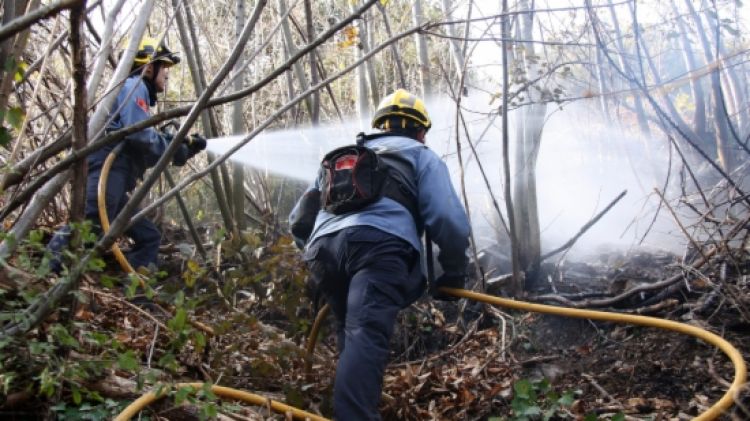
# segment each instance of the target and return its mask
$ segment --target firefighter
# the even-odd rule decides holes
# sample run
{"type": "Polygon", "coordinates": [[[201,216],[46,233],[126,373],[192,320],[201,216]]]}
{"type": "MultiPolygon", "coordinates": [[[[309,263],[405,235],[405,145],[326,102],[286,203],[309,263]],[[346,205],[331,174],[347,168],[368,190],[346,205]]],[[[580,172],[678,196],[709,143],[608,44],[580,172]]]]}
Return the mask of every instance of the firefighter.
{"type": "MultiPolygon", "coordinates": [[[[421,266],[421,237],[423,228],[429,230],[433,240],[440,248],[438,259],[444,273],[429,288],[435,299],[450,299],[435,291],[440,286],[463,288],[466,276],[468,237],[470,228],[466,214],[452,185],[446,164],[424,144],[431,122],[422,100],[401,88],[382,100],[372,120],[372,127],[385,133],[366,142],[366,146],[381,152],[395,153],[412,168],[411,179],[404,182],[414,199],[416,210],[411,212],[405,204],[386,196],[359,210],[337,215],[316,208],[311,232],[293,234],[298,245],[305,244],[303,257],[310,271],[310,280],[330,305],[337,321],[338,345],[340,353],[334,385],[334,417],[340,420],[380,420],[378,410],[384,371],[388,361],[390,340],[398,312],[411,304],[423,294],[426,285],[421,266]]],[[[290,213],[290,226],[294,226],[311,207],[306,201],[319,189],[322,182],[319,176],[290,213]]]]}
{"type": "MultiPolygon", "coordinates": [[[[164,44],[151,37],[144,37],[141,41],[133,63],[130,75],[125,81],[111,109],[105,134],[141,122],[151,116],[151,109],[157,104],[157,94],[165,91],[170,67],[180,62],[179,57],[164,44]]],[[[142,178],[145,170],[156,164],[171,140],[171,136],[150,127],[128,135],[121,141],[126,143],[112,165],[107,181],[106,192],[107,215],[112,221],[128,201],[128,194],[135,188],[137,180],[142,178]]],[[[124,233],[135,242],[127,255],[129,263],[138,270],[156,268],[161,234],[154,223],[146,219],[141,219],[130,226],[124,233]]],[[[94,221],[97,228],[99,220],[97,190],[103,164],[109,153],[118,145],[114,144],[102,148],[87,157],[88,171],[85,213],[86,218],[94,221]]],[[[173,165],[181,166],[206,147],[206,139],[199,135],[194,134],[187,137],[173,158],[173,165]]],[[[55,234],[48,247],[54,253],[50,268],[57,273],[61,270],[60,251],[69,241],[71,227],[67,226],[55,234]]]]}

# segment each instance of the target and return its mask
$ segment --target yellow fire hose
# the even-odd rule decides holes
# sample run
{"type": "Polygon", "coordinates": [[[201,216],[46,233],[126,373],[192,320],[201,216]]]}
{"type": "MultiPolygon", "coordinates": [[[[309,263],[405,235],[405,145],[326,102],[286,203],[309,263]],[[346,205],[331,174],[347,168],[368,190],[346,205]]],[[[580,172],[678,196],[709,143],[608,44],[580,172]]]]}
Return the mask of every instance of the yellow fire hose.
{"type": "MultiPolygon", "coordinates": [[[[707,410],[696,417],[693,421],[707,421],[715,419],[730,408],[746,381],[746,364],[740,352],[727,341],[715,334],[691,325],[653,317],[560,307],[512,300],[461,289],[441,288],[442,292],[455,296],[513,309],[572,317],[631,324],[659,328],[693,336],[702,340],[722,350],[731,360],[735,369],[734,380],[721,399],[707,410]]],[[[218,396],[257,405],[266,406],[279,413],[291,414],[295,419],[326,420],[326,419],[299,409],[246,392],[219,386],[211,386],[211,390],[218,396]]],[[[128,420],[149,404],[164,396],[149,392],[128,406],[115,420],[120,421],[128,420]]],[[[308,360],[306,367],[309,367],[320,324],[330,308],[326,305],[320,311],[311,331],[307,346],[308,360]]],[[[192,386],[198,390],[205,385],[201,383],[181,383],[176,387],[192,386]]]]}
{"type": "MultiPolygon", "coordinates": [[[[106,193],[108,177],[112,166],[124,143],[119,143],[108,155],[103,165],[101,172],[97,189],[97,199],[99,216],[103,233],[109,232],[110,227],[110,223],[106,208],[106,193]]],[[[141,287],[145,290],[146,286],[142,276],[133,269],[126,257],[122,252],[116,242],[112,245],[111,250],[121,267],[125,272],[134,274],[138,277],[141,287]]],[[[193,326],[211,336],[214,336],[214,331],[211,327],[197,321],[191,319],[187,321],[193,326]]],[[[172,313],[174,313],[172,306],[166,303],[155,301],[155,302],[168,310],[172,313]]]]}
{"type": "MultiPolygon", "coordinates": [[[[211,385],[211,390],[214,394],[223,398],[240,401],[259,406],[265,406],[278,413],[285,414],[290,414],[296,419],[305,419],[315,421],[329,421],[325,418],[308,412],[252,393],[226,387],[211,385]]],[[[166,392],[158,395],[152,391],[139,398],[123,410],[113,421],[124,421],[129,420],[145,407],[159,399],[165,396],[166,392]]],[[[190,387],[197,391],[201,390],[207,386],[203,383],[180,383],[175,385],[175,388],[181,388],[190,387]]]]}

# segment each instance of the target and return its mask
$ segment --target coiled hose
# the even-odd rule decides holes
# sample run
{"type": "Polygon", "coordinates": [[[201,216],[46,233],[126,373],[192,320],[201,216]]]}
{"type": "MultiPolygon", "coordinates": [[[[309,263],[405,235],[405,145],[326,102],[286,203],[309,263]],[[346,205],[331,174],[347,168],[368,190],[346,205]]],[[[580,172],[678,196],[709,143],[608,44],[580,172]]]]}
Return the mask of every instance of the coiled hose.
{"type": "MultiPolygon", "coordinates": [[[[554,306],[518,301],[460,289],[448,288],[441,288],[441,292],[458,297],[513,309],[570,317],[631,324],[664,329],[696,337],[720,349],[729,357],[735,368],[734,379],[730,387],[716,403],[695,418],[694,421],[707,421],[716,419],[730,407],[746,381],[746,364],[740,352],[726,340],[715,334],[691,325],[653,317],[554,306]]],[[[217,396],[237,400],[256,405],[268,406],[274,411],[291,415],[296,419],[327,420],[321,417],[296,408],[249,393],[215,385],[210,388],[217,396]]],[[[128,420],[149,404],[162,397],[165,393],[158,395],[153,392],[149,392],[128,406],[115,420],[120,421],[128,420]]],[[[320,311],[311,331],[307,346],[308,356],[308,368],[321,322],[327,313],[330,305],[326,305],[320,311]]],[[[200,383],[180,383],[177,387],[191,386],[199,389],[207,385],[200,383]]]]}
{"type": "MultiPolygon", "coordinates": [[[[103,164],[97,188],[97,200],[99,216],[103,233],[107,233],[110,228],[110,223],[106,206],[106,193],[108,177],[112,166],[117,156],[124,146],[124,142],[120,142],[108,155],[103,164]]],[[[110,249],[123,270],[127,273],[136,275],[142,288],[145,290],[146,286],[142,275],[134,270],[115,241],[110,249]]],[[[210,336],[214,336],[214,331],[211,327],[190,318],[188,322],[193,326],[210,336]]],[[[155,300],[156,303],[165,308],[172,313],[174,313],[172,306],[166,303],[155,300]]]]}

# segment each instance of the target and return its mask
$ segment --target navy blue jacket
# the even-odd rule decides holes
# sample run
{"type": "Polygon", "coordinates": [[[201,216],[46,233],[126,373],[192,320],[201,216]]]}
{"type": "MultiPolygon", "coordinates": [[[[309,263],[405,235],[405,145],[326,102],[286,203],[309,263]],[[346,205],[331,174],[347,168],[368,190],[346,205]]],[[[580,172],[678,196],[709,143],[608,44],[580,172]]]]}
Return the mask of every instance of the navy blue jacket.
{"type": "MultiPolygon", "coordinates": [[[[129,175],[127,182],[126,190],[130,192],[135,186],[136,180],[142,178],[146,169],[154,166],[166,149],[168,142],[158,131],[150,127],[128,135],[125,139],[126,145],[113,164],[112,171],[121,171],[129,175]]],[[[150,81],[141,78],[138,73],[126,79],[111,109],[106,130],[108,132],[124,128],[140,122],[151,116],[150,110],[156,103],[156,92],[153,87],[149,88],[150,81]]],[[[88,156],[87,160],[90,173],[98,173],[111,150],[115,148],[117,144],[112,144],[104,147],[88,156]]],[[[174,157],[173,163],[178,166],[183,166],[189,157],[188,147],[183,144],[174,157]]]]}
{"type": "MultiPolygon", "coordinates": [[[[406,180],[410,183],[409,188],[417,198],[420,217],[440,250],[438,259],[445,273],[452,275],[465,275],[467,260],[466,253],[470,228],[465,211],[453,187],[448,170],[445,164],[434,152],[424,145],[410,138],[401,136],[387,136],[370,140],[365,144],[376,151],[385,150],[396,153],[414,167],[415,180],[406,180]]],[[[308,246],[321,236],[333,233],[350,226],[371,226],[407,241],[417,250],[422,251],[420,234],[411,214],[402,204],[384,196],[376,202],[358,211],[339,215],[335,215],[322,210],[318,213],[308,246]]],[[[300,208],[299,201],[290,215],[290,221],[295,220],[300,208]]],[[[308,190],[319,189],[320,183],[317,179],[308,190]]],[[[299,243],[304,243],[304,239],[294,238],[299,243]]]]}

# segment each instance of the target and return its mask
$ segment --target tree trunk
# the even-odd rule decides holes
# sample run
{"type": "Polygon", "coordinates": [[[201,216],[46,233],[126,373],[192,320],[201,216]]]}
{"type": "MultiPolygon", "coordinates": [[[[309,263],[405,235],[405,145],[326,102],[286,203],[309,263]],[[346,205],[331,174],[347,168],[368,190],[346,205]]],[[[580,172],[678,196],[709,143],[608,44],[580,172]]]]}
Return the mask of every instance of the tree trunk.
{"type": "MultiPolygon", "coordinates": [[[[718,68],[711,71],[710,76],[711,95],[713,103],[713,114],[710,118],[714,123],[715,150],[718,164],[725,173],[729,174],[735,166],[734,157],[729,146],[731,139],[730,131],[726,117],[728,114],[723,100],[720,73],[718,68]]],[[[700,17],[696,11],[691,0],[685,0],[689,13],[693,20],[703,49],[705,60],[708,63],[714,63],[716,57],[714,56],[710,42],[706,34],[706,30],[700,17]]]]}
{"type": "MultiPolygon", "coordinates": [[[[626,74],[633,75],[637,74],[632,68],[629,61],[625,57],[627,53],[623,41],[624,36],[620,28],[619,21],[612,0],[608,0],[609,7],[614,29],[613,38],[615,39],[617,47],[617,54],[621,66],[626,74]]],[[[641,132],[647,136],[650,134],[650,130],[642,100],[640,96],[636,94],[633,97],[633,103],[641,132]]],[[[630,90],[636,88],[630,81],[624,80],[630,90]]]]}
{"type": "MultiPolygon", "coordinates": [[[[233,186],[232,190],[234,195],[232,198],[234,220],[238,230],[243,231],[246,227],[245,217],[244,186],[244,181],[245,177],[243,165],[240,163],[234,163],[232,178],[233,186]]],[[[245,132],[244,125],[243,109],[244,99],[239,99],[232,104],[232,128],[233,134],[238,135],[245,132]]],[[[238,41],[243,28],[245,17],[245,0],[238,0],[236,8],[235,37],[238,41]]],[[[242,54],[235,64],[234,86],[235,90],[241,89],[243,85],[243,76],[242,78],[244,60],[242,54]]],[[[283,5],[283,0],[279,0],[279,3],[283,5]]]]}
{"type": "MultiPolygon", "coordinates": [[[[366,64],[364,63],[357,67],[356,78],[357,83],[356,85],[357,107],[358,117],[364,126],[371,116],[370,107],[370,99],[368,93],[367,70],[366,64]]],[[[362,34],[366,32],[366,27],[362,21],[358,21],[355,25],[358,31],[358,35],[359,45],[356,46],[356,55],[358,60],[362,59],[365,54],[362,34]]],[[[352,11],[356,8],[356,3],[351,3],[350,7],[352,11]]],[[[365,125],[362,129],[365,129],[365,125]]]]}
{"type": "MultiPolygon", "coordinates": [[[[17,62],[25,48],[30,33],[28,29],[15,36],[2,41],[2,61],[0,64],[2,66],[0,84],[0,111],[5,112],[8,102],[17,62]],[[12,59],[11,71],[6,71],[6,66],[10,64],[12,59]]],[[[16,17],[23,15],[25,10],[30,10],[36,8],[40,0],[33,0],[28,4],[22,0],[8,0],[4,6],[8,8],[8,13],[3,13],[3,24],[6,25],[16,17]]]]}
{"type": "MultiPolygon", "coordinates": [[[[517,112],[519,116],[517,122],[517,138],[515,152],[515,171],[516,177],[513,183],[513,206],[516,223],[516,229],[519,252],[519,261],[521,269],[525,271],[527,282],[534,282],[539,270],[541,251],[541,246],[536,187],[536,166],[547,107],[536,89],[528,89],[527,93],[532,104],[521,108],[517,112]]],[[[527,81],[533,78],[540,72],[535,58],[536,52],[534,43],[526,43],[521,49],[520,57],[527,81]]],[[[519,18],[521,38],[525,40],[533,40],[533,14],[524,12],[519,18]]],[[[518,5],[521,11],[531,10],[528,0],[521,0],[518,5]]]]}
{"type": "MultiPolygon", "coordinates": [[[[393,60],[396,65],[398,78],[395,82],[394,86],[392,86],[393,90],[400,88],[406,89],[407,84],[402,58],[395,43],[390,45],[390,49],[393,57],[393,60]]],[[[385,6],[380,1],[377,5],[382,15],[385,31],[389,38],[393,38],[393,33],[390,22],[385,6]]]]}
{"type": "MultiPolygon", "coordinates": [[[[693,127],[699,138],[704,138],[706,135],[706,128],[707,124],[706,117],[706,106],[705,95],[699,79],[690,77],[690,87],[695,105],[695,109],[693,127]]],[[[681,51],[685,66],[688,72],[692,72],[698,70],[702,63],[698,63],[692,48],[688,35],[688,30],[678,9],[675,0],[671,0],[672,9],[676,19],[678,31],[680,35],[681,51]]]]}
{"type": "MultiPolygon", "coordinates": [[[[184,53],[186,57],[196,94],[202,92],[206,84],[202,63],[197,58],[201,57],[200,48],[194,29],[192,14],[189,3],[182,2],[178,0],[171,0],[175,11],[177,24],[184,53]],[[184,7],[184,18],[179,7],[182,3],[184,7]]],[[[215,168],[210,171],[210,177],[212,185],[212,190],[216,197],[218,206],[227,231],[233,233],[236,229],[230,208],[222,186],[220,170],[215,168]]],[[[205,109],[201,114],[202,125],[207,138],[214,138],[219,134],[218,125],[213,117],[212,109],[205,109]]],[[[208,152],[207,157],[209,164],[214,160],[213,154],[208,152]]],[[[223,164],[220,168],[226,168],[223,164]]]]}
{"type": "MultiPolygon", "coordinates": [[[[279,15],[282,16],[283,20],[281,24],[284,37],[284,43],[288,56],[286,57],[290,57],[296,54],[298,50],[294,42],[289,22],[290,22],[289,16],[283,18],[283,16],[287,14],[286,0],[278,0],[279,15]]],[[[309,86],[302,63],[298,61],[293,64],[294,75],[300,84],[300,89],[303,91],[307,90],[309,86]]],[[[312,116],[314,108],[311,98],[308,97],[305,101],[306,108],[308,112],[308,115],[312,116]]],[[[288,86],[291,91],[291,97],[293,97],[293,84],[289,82],[288,86]]]]}
{"type": "MultiPolygon", "coordinates": [[[[416,47],[418,56],[418,61],[421,81],[422,93],[424,97],[430,96],[433,92],[433,88],[431,79],[429,58],[427,42],[424,35],[417,33],[415,36],[416,47]]],[[[413,14],[412,12],[413,23],[416,27],[423,23],[422,0],[413,0],[413,14]]]]}
{"type": "MultiPolygon", "coordinates": [[[[457,71],[460,72],[464,64],[464,55],[454,25],[447,25],[447,32],[450,37],[451,51],[457,71]]],[[[446,20],[451,21],[453,20],[452,12],[453,6],[451,0],[442,0],[443,12],[446,20]]]]}
{"type": "Polygon", "coordinates": [[[521,294],[523,290],[523,281],[521,277],[521,268],[519,258],[519,248],[517,231],[513,206],[513,201],[511,184],[510,157],[509,121],[508,117],[509,75],[510,68],[508,51],[512,44],[509,42],[510,38],[510,31],[508,11],[508,0],[502,0],[502,11],[503,15],[501,19],[502,33],[503,94],[502,97],[502,139],[504,182],[504,195],[508,216],[508,224],[511,247],[512,279],[509,292],[513,296],[517,296],[521,294]]]}
{"type": "MultiPolygon", "coordinates": [[[[70,9],[70,42],[72,50],[72,58],[74,89],[74,100],[72,140],[73,148],[77,150],[83,148],[87,143],[86,123],[87,119],[86,69],[85,45],[82,36],[83,22],[86,6],[85,0],[79,6],[70,9]]],[[[87,164],[86,160],[81,160],[74,168],[71,196],[70,217],[72,221],[81,222],[84,218],[86,194],[87,164]]]]}
{"type": "MultiPolygon", "coordinates": [[[[315,32],[313,22],[313,13],[311,4],[311,0],[304,0],[305,16],[305,23],[307,40],[311,40],[315,38],[315,32]]],[[[320,114],[320,94],[316,92],[311,95],[311,103],[310,118],[312,126],[316,126],[319,124],[320,114]]],[[[312,86],[319,84],[319,73],[317,67],[315,50],[309,54],[310,78],[312,86]]]]}

